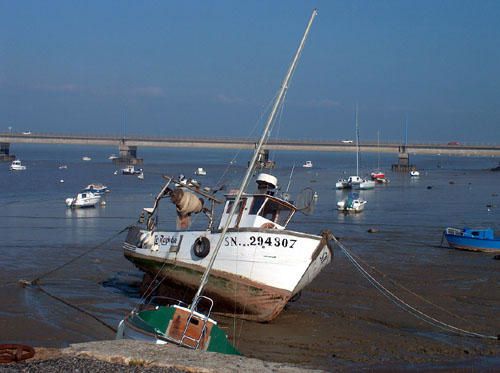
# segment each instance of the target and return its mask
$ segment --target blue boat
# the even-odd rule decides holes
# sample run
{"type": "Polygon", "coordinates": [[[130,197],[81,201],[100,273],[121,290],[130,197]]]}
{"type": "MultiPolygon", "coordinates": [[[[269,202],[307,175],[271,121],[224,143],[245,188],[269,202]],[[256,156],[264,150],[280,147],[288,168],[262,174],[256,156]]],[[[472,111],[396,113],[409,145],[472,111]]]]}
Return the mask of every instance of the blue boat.
{"type": "Polygon", "coordinates": [[[493,229],[489,228],[483,229],[478,229],[466,228],[460,229],[448,227],[443,233],[450,247],[463,250],[487,252],[500,252],[500,237],[495,237],[493,229]]]}

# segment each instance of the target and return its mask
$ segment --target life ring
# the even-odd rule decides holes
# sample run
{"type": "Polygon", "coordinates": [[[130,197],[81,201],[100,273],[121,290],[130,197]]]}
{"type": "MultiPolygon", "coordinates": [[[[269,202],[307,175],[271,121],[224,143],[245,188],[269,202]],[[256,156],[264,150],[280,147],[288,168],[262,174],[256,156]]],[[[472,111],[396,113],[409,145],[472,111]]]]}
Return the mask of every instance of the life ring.
{"type": "Polygon", "coordinates": [[[28,359],[32,358],[35,354],[35,350],[30,346],[18,344],[0,344],[0,364],[7,364],[13,362],[17,362],[28,359]]]}
{"type": "Polygon", "coordinates": [[[275,228],[275,224],[274,224],[270,222],[267,222],[263,224],[262,223],[261,228],[266,229],[271,229],[275,228]]]}
{"type": "Polygon", "coordinates": [[[192,248],[195,255],[200,258],[204,258],[205,257],[209,254],[210,250],[210,241],[205,237],[198,237],[195,241],[192,248]]]}

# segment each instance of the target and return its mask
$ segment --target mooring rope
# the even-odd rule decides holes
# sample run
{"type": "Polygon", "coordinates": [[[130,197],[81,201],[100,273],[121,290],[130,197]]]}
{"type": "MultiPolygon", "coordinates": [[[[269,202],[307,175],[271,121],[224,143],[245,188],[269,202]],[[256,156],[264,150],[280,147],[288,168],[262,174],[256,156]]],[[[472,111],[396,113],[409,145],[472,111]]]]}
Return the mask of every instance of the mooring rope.
{"type": "Polygon", "coordinates": [[[444,330],[471,337],[475,337],[496,340],[500,339],[499,336],[487,335],[466,330],[449,324],[439,320],[417,309],[409,304],[385,287],[363,268],[344,245],[334,237],[333,239],[337,245],[341,248],[345,255],[358,271],[381,293],[398,307],[424,322],[444,330]]]}
{"type": "Polygon", "coordinates": [[[29,285],[38,284],[39,280],[71,264],[82,257],[92,252],[114,239],[121,234],[130,228],[130,226],[127,226],[104,241],[95,246],[92,247],[79,255],[60,265],[38,276],[31,281],[22,279],[18,281],[24,285],[29,285]]]}
{"type": "Polygon", "coordinates": [[[104,326],[116,333],[117,329],[112,326],[108,324],[104,321],[90,312],[59,297],[51,293],[47,290],[42,287],[39,283],[34,284],[37,288],[39,290],[51,298],[60,302],[92,318],[104,326]]]}
{"type": "Polygon", "coordinates": [[[38,276],[31,281],[22,279],[18,281],[23,287],[28,286],[36,286],[36,288],[45,294],[53,299],[58,301],[92,318],[111,330],[116,333],[116,328],[108,324],[104,321],[90,312],[78,306],[73,304],[66,300],[53,294],[46,289],[42,287],[39,281],[43,278],[69,265],[77,260],[101,247],[115,238],[130,228],[127,226],[104,241],[66,262],[38,276]]]}

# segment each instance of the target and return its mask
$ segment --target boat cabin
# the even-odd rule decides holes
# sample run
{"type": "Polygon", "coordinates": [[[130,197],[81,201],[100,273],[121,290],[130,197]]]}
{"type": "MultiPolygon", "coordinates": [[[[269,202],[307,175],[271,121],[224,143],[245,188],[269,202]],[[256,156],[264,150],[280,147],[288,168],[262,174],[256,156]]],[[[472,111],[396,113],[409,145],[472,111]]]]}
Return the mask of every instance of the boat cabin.
{"type": "Polygon", "coordinates": [[[495,239],[493,229],[489,228],[485,229],[478,229],[464,228],[462,234],[464,237],[468,237],[480,239],[485,239],[490,240],[495,239]]]}
{"type": "MultiPolygon", "coordinates": [[[[293,204],[275,196],[274,191],[277,185],[277,180],[274,176],[266,174],[261,174],[257,176],[258,192],[254,194],[243,194],[231,222],[228,228],[251,228],[278,229],[285,229],[291,219],[296,211],[296,207],[293,204]]],[[[219,224],[219,229],[223,228],[227,221],[236,197],[236,193],[226,195],[226,201],[222,215],[219,224]]]]}
{"type": "MultiPolygon", "coordinates": [[[[284,200],[268,194],[256,194],[252,195],[248,194],[242,196],[237,209],[232,218],[229,228],[248,228],[248,227],[273,229],[285,229],[296,210],[295,206],[284,200]]],[[[226,201],[219,225],[220,230],[226,223],[228,218],[236,196],[234,195],[226,195],[226,201]]]]}

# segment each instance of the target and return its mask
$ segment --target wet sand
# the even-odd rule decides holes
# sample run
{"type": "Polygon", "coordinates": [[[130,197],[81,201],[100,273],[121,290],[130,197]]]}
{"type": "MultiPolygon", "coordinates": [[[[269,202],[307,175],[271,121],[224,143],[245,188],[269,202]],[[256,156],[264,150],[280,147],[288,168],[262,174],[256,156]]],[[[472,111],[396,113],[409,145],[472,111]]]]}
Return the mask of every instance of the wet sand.
{"type": "MultiPolygon", "coordinates": [[[[322,369],[363,367],[384,368],[462,368],[491,369],[500,365],[500,341],[460,336],[432,327],[399,308],[375,289],[352,265],[342,253],[337,250],[334,262],[302,293],[302,299],[288,306],[286,311],[270,324],[238,323],[237,343],[245,354],[263,359],[289,362],[322,369]]],[[[397,295],[420,310],[442,321],[467,330],[488,335],[496,335],[500,329],[500,319],[498,315],[500,302],[498,261],[491,255],[456,251],[448,248],[430,247],[415,250],[404,255],[388,250],[384,242],[384,233],[377,233],[375,251],[364,253],[363,258],[373,267],[370,273],[397,295]]],[[[362,248],[364,242],[358,238],[357,247],[362,248]]]]}
{"type": "MultiPolygon", "coordinates": [[[[497,335],[500,331],[500,290],[500,261],[492,259],[493,255],[461,251],[438,247],[443,227],[450,225],[492,226],[498,233],[499,209],[497,173],[483,172],[483,160],[469,159],[471,170],[456,171],[442,159],[443,169],[426,172],[418,182],[394,175],[390,185],[363,194],[370,203],[360,216],[342,216],[333,209],[334,203],[344,195],[320,180],[335,180],[341,172],[325,168],[311,171],[296,170],[296,180],[313,187],[321,195],[313,216],[299,215],[290,228],[313,233],[329,228],[350,249],[372,267],[371,273],[392,291],[423,312],[457,327],[488,335],[497,335]],[[376,228],[378,233],[368,234],[368,228],[376,228]]],[[[21,288],[18,279],[31,279],[90,249],[135,220],[142,207],[148,206],[161,184],[162,163],[157,166],[158,180],[147,179],[138,187],[137,180],[113,177],[113,165],[104,164],[85,170],[70,166],[64,192],[54,189],[50,181],[39,182],[48,190],[19,191],[15,188],[35,188],[36,182],[50,176],[58,182],[57,164],[39,166],[39,174],[7,175],[28,178],[24,183],[6,182],[3,188],[12,188],[3,206],[0,249],[0,343],[20,343],[45,347],[65,347],[69,344],[114,338],[113,331],[87,315],[48,296],[35,288],[21,288]],[[112,187],[106,208],[89,212],[68,212],[63,203],[63,196],[97,178],[112,187]],[[100,179],[94,174],[102,171],[100,179]]],[[[271,322],[263,324],[224,317],[216,317],[244,355],[272,361],[292,363],[325,370],[373,368],[382,370],[412,368],[424,370],[467,368],[491,370],[500,365],[499,341],[459,336],[427,324],[402,310],[376,290],[352,265],[337,248],[333,262],[304,290],[300,299],[288,305],[284,312],[271,322]]],[[[122,237],[41,280],[43,288],[113,327],[139,301],[142,273],[123,257],[122,237]]],[[[314,164],[330,164],[330,154],[323,159],[313,159],[314,164]]],[[[427,163],[430,168],[435,160],[430,158],[427,163]]],[[[285,169],[280,179],[286,180],[285,169]]],[[[220,174],[215,168],[210,174],[220,174]]]]}

